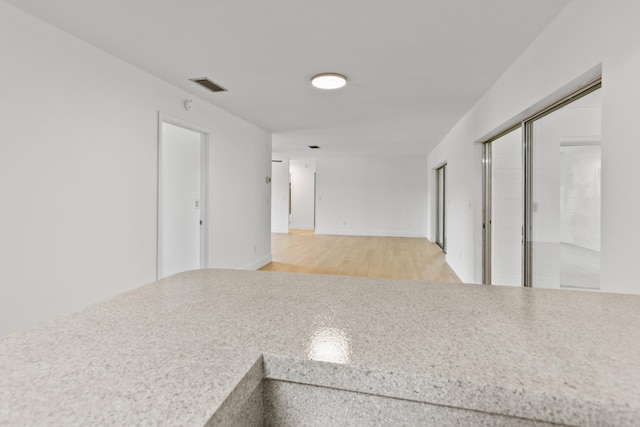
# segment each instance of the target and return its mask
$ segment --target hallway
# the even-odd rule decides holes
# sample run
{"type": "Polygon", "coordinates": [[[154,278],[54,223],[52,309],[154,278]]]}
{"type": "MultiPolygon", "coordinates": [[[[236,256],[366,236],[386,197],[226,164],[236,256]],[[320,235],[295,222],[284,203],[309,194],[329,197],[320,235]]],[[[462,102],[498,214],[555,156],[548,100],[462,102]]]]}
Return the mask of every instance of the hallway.
{"type": "Polygon", "coordinates": [[[444,255],[437,245],[421,238],[387,237],[320,235],[304,230],[291,230],[289,234],[272,234],[272,246],[273,262],[260,269],[264,271],[276,271],[372,277],[426,280],[440,282],[460,283],[459,279],[446,263],[444,255]]]}

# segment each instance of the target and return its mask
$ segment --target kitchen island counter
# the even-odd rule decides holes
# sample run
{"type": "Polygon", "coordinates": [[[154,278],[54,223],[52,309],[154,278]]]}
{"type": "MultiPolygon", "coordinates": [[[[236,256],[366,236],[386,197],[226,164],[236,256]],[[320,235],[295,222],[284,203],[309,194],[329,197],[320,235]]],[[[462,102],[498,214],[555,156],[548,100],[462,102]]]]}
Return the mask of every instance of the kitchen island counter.
{"type": "Polygon", "coordinates": [[[142,287],[72,314],[0,338],[0,424],[86,425],[91,424],[233,425],[292,424],[291,416],[308,417],[309,425],[321,425],[322,410],[328,410],[338,423],[342,412],[373,404],[378,421],[455,420],[456,424],[490,423],[491,416],[503,424],[636,425],[640,423],[640,296],[557,290],[533,289],[335,276],[209,269],[182,273],[142,287]]]}

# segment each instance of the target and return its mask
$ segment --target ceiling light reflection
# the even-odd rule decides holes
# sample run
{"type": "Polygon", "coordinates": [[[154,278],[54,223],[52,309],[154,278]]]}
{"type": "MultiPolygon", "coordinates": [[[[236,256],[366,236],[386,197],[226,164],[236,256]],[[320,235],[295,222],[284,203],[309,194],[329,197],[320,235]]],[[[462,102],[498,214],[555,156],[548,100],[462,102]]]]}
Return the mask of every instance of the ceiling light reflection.
{"type": "Polygon", "coordinates": [[[345,333],[340,329],[329,327],[317,330],[310,338],[307,353],[308,358],[312,360],[335,363],[349,363],[351,360],[349,344],[349,340],[345,333]]]}

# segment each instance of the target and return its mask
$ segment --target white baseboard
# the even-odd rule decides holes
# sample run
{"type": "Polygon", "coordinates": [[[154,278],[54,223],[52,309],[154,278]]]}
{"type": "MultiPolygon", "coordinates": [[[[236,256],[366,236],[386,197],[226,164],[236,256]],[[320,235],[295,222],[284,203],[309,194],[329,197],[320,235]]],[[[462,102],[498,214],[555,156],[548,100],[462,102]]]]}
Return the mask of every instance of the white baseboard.
{"type": "Polygon", "coordinates": [[[280,233],[287,234],[289,231],[290,230],[286,227],[274,227],[276,228],[272,228],[271,231],[273,233],[280,233]]]}
{"type": "Polygon", "coordinates": [[[419,233],[415,232],[403,231],[392,231],[360,230],[338,229],[324,229],[318,228],[315,230],[315,234],[336,235],[361,236],[388,237],[405,237],[422,238],[426,238],[426,235],[419,233]]]}
{"type": "Polygon", "coordinates": [[[453,271],[463,283],[475,283],[470,275],[467,275],[465,271],[463,271],[463,266],[460,265],[452,259],[451,259],[449,254],[445,256],[445,261],[453,271]]]}
{"type": "Polygon", "coordinates": [[[254,261],[241,268],[244,270],[257,270],[266,265],[272,262],[272,255],[271,253],[254,261]]]}
{"type": "Polygon", "coordinates": [[[291,229],[298,230],[314,230],[314,226],[312,225],[295,225],[291,224],[289,228],[291,229]]]}

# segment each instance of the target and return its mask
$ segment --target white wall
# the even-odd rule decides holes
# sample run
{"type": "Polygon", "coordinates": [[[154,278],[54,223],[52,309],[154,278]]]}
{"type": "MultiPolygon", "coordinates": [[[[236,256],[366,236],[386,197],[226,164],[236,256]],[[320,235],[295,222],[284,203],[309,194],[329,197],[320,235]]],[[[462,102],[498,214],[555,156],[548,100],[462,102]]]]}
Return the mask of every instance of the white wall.
{"type": "Polygon", "coordinates": [[[282,161],[272,163],[272,182],[271,186],[272,190],[271,230],[274,233],[288,233],[289,229],[289,180],[290,175],[289,168],[289,159],[277,158],[282,161]]]}
{"type": "MultiPolygon", "coordinates": [[[[441,143],[433,149],[428,158],[428,181],[427,212],[428,216],[427,227],[427,237],[434,242],[436,238],[436,202],[434,198],[436,194],[436,168],[443,163],[447,162],[446,191],[447,222],[446,226],[447,238],[447,253],[446,260],[463,282],[472,283],[482,283],[482,258],[481,254],[482,236],[482,147],[478,144],[467,143],[450,146],[441,143]]],[[[455,128],[452,132],[461,132],[455,128]]]]}
{"type": "Polygon", "coordinates": [[[640,246],[634,243],[640,239],[640,198],[627,196],[635,191],[634,183],[640,182],[640,146],[636,123],[640,114],[640,26],[636,25],[640,12],[640,2],[633,0],[602,1],[598,0],[579,0],[571,3],[545,30],[495,84],[459,122],[430,154],[428,164],[430,168],[444,161],[448,162],[448,192],[450,196],[447,261],[462,280],[479,282],[481,278],[482,241],[481,236],[481,152],[479,144],[473,144],[492,133],[529,115],[535,110],[597,75],[601,67],[603,77],[602,134],[602,291],[640,293],[640,283],[633,267],[640,257],[640,246]]]}
{"type": "Polygon", "coordinates": [[[192,112],[183,110],[182,101],[193,96],[58,30],[0,1],[0,51],[2,58],[0,86],[0,296],[0,334],[64,313],[78,310],[87,305],[154,280],[156,272],[156,242],[158,110],[211,130],[209,206],[209,266],[255,267],[270,260],[270,188],[264,178],[270,174],[271,142],[270,134],[194,97],[192,112]]]}
{"type": "Polygon", "coordinates": [[[316,233],[320,234],[425,237],[427,216],[426,192],[427,172],[424,157],[388,156],[386,157],[358,157],[330,158],[322,157],[317,159],[317,210],[316,233]]]}
{"type": "Polygon", "coordinates": [[[291,223],[290,228],[294,229],[311,230],[315,230],[315,183],[316,163],[316,159],[306,159],[298,160],[290,159],[291,188],[291,223]]]}

